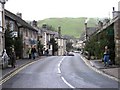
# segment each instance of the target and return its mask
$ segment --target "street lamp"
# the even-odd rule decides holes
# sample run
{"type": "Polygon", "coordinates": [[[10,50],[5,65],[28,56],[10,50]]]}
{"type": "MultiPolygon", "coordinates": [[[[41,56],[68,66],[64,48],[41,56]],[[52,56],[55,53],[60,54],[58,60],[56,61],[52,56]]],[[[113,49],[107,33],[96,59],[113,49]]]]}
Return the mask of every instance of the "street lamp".
{"type": "Polygon", "coordinates": [[[5,34],[4,36],[5,32],[5,15],[4,6],[6,2],[7,1],[9,0],[0,0],[0,46],[1,50],[0,48],[0,54],[5,47],[5,34]]]}
{"type": "Polygon", "coordinates": [[[85,22],[85,39],[87,40],[88,35],[87,30],[87,22],[85,22]]]}

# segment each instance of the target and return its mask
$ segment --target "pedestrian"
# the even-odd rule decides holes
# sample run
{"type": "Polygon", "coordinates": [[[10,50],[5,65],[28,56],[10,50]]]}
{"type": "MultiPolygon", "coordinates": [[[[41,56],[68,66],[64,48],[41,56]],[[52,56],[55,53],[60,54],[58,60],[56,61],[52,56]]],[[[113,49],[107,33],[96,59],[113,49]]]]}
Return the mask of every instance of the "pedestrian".
{"type": "Polygon", "coordinates": [[[33,44],[31,51],[32,58],[35,59],[35,57],[36,49],[34,45],[33,44]]]}
{"type": "Polygon", "coordinates": [[[43,48],[43,54],[45,57],[45,48],[43,48]]]}
{"type": "Polygon", "coordinates": [[[12,49],[10,55],[11,63],[12,67],[16,68],[15,67],[16,61],[16,56],[14,48],[12,46],[12,49]]]}
{"type": "Polygon", "coordinates": [[[67,56],[67,51],[64,51],[64,52],[63,56],[67,56]]]}
{"type": "Polygon", "coordinates": [[[47,48],[45,52],[46,54],[47,57],[49,54],[49,50],[47,48]]]}
{"type": "Polygon", "coordinates": [[[2,53],[2,58],[9,58],[7,54],[6,49],[4,49],[2,53]]]}
{"type": "Polygon", "coordinates": [[[7,53],[5,48],[2,53],[2,59],[3,69],[5,65],[6,68],[8,65],[9,55],[8,57],[7,53]]]}
{"type": "Polygon", "coordinates": [[[28,51],[29,59],[31,59],[31,47],[29,45],[28,51]]]}
{"type": "Polygon", "coordinates": [[[104,56],[103,61],[104,59],[104,66],[109,66],[110,54],[108,47],[109,46],[105,46],[104,56]]]}
{"type": "Polygon", "coordinates": [[[44,48],[40,49],[41,55],[43,55],[43,49],[44,48]]]}

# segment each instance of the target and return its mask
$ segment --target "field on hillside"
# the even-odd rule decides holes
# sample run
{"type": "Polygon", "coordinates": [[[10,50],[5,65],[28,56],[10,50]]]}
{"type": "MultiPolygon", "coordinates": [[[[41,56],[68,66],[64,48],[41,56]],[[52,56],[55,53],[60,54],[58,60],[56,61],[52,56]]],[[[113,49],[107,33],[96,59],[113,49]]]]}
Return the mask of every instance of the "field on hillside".
{"type": "MultiPolygon", "coordinates": [[[[61,31],[62,35],[68,35],[73,36],[77,38],[79,38],[82,32],[84,32],[84,25],[86,18],[85,17],[77,18],[69,18],[65,17],[67,18],[50,18],[42,20],[39,20],[38,22],[38,26],[42,27],[43,24],[53,25],[51,26],[54,27],[57,32],[59,26],[61,26],[61,31]]],[[[88,22],[88,26],[95,26],[97,21],[97,19],[95,18],[90,18],[88,22]]]]}

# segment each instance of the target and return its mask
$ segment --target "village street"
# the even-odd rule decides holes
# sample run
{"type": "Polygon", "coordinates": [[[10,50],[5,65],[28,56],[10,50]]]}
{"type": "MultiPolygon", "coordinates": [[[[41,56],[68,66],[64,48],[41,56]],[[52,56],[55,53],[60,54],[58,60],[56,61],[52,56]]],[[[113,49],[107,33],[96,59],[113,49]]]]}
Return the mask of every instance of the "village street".
{"type": "Polygon", "coordinates": [[[120,70],[120,0],[100,0],[96,1],[82,0],[36,0],[34,2],[31,0],[29,2],[26,0],[17,0],[16,2],[11,0],[0,0],[0,89],[4,90],[8,90],[37,89],[58,89],[87,90],[116,90],[120,89],[120,76],[119,78],[120,70]]]}
{"type": "MultiPolygon", "coordinates": [[[[47,57],[37,61],[34,63],[30,65],[25,67],[24,69],[16,71],[18,72],[1,86],[3,87],[1,88],[118,88],[118,82],[111,79],[98,73],[94,71],[85,64],[80,55],[81,54],[75,53],[74,52],[74,56],[53,56],[47,57]]],[[[114,89],[109,89],[112,90],[114,89]]]]}

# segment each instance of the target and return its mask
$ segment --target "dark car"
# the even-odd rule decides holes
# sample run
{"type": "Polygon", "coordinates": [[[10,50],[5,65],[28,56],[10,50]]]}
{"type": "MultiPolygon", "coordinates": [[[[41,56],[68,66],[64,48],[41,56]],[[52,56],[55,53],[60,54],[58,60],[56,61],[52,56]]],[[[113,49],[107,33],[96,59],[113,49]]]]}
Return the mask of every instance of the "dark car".
{"type": "Polygon", "coordinates": [[[68,54],[68,56],[74,56],[74,54],[68,54]]]}

